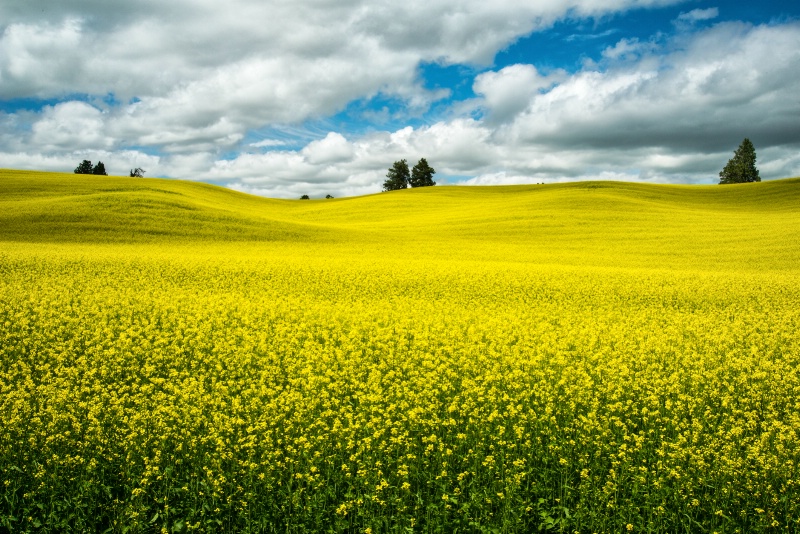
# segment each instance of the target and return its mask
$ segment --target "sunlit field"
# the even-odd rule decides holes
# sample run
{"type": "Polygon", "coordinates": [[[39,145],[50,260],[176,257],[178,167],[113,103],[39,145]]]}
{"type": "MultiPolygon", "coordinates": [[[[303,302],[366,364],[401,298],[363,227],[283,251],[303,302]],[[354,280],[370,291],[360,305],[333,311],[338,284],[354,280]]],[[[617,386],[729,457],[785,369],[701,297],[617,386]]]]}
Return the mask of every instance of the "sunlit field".
{"type": "Polygon", "coordinates": [[[0,170],[0,532],[567,532],[571,533],[798,532],[800,520],[800,179],[725,186],[675,186],[601,182],[500,187],[431,187],[346,199],[273,201],[191,182],[0,170]]]}

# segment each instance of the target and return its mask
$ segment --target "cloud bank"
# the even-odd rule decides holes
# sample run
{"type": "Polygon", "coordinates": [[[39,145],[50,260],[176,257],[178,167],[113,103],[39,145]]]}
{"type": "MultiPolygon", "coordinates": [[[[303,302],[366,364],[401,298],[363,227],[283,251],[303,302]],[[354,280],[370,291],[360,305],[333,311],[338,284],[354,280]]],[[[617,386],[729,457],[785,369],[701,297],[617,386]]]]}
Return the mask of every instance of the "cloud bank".
{"type": "Polygon", "coordinates": [[[710,184],[745,135],[755,142],[764,179],[800,174],[800,24],[791,20],[765,25],[729,22],[694,27],[719,16],[716,8],[688,10],[674,20],[675,33],[645,41],[624,37],[578,71],[542,68],[534,62],[492,67],[497,53],[532,32],[546,31],[559,20],[609,17],[628,11],[679,3],[675,0],[549,0],[541,2],[500,1],[322,2],[204,1],[136,2],[121,9],[103,2],[33,0],[0,7],[0,59],[0,99],[8,104],[0,114],[0,167],[70,171],[81,159],[104,160],[112,174],[143,166],[148,174],[212,181],[243,191],[278,197],[355,195],[379,191],[386,169],[396,159],[426,157],[437,170],[438,183],[515,183],[597,178],[710,184]],[[327,119],[353,103],[380,96],[400,102],[410,117],[437,106],[445,111],[414,126],[330,130],[297,147],[281,139],[253,137],[255,132],[327,119]],[[455,102],[446,88],[429,88],[419,74],[422,63],[472,66],[472,99],[455,102]]]}

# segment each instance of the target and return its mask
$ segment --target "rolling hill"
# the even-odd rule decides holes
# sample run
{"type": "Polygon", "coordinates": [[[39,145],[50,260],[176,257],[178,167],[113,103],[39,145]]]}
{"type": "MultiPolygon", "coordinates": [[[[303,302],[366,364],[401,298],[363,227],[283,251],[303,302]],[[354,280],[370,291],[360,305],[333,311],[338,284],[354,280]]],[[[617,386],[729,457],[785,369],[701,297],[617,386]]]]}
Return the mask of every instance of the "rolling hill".
{"type": "Polygon", "coordinates": [[[497,187],[435,187],[332,200],[278,200],[255,197],[195,182],[0,171],[0,532],[520,532],[793,532],[800,521],[800,307],[800,178],[731,186],[677,186],[603,182],[497,187]]]}
{"type": "Polygon", "coordinates": [[[0,170],[0,241],[12,242],[111,245],[142,244],[190,247],[197,243],[204,251],[228,243],[310,247],[318,253],[384,253],[388,248],[402,256],[612,266],[665,266],[714,270],[733,265],[745,269],[791,269],[800,262],[800,178],[727,186],[684,186],[610,182],[580,182],[563,184],[478,187],[434,187],[331,200],[278,200],[252,196],[198,182],[0,170]]]}

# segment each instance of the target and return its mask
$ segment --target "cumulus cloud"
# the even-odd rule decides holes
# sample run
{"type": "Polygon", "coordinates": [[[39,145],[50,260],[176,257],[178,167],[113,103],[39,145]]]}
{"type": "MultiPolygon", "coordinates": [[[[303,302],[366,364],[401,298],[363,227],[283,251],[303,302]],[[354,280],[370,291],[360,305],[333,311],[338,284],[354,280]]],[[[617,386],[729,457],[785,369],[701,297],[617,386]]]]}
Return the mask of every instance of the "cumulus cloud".
{"type": "Polygon", "coordinates": [[[8,21],[0,36],[0,98],[62,98],[71,94],[112,95],[126,108],[107,117],[113,124],[113,135],[123,143],[155,146],[176,152],[200,150],[215,144],[229,145],[250,130],[268,124],[295,123],[332,114],[352,101],[381,93],[400,98],[419,110],[448,95],[446,91],[426,91],[418,77],[419,62],[490,64],[496,52],[522,36],[567,16],[598,17],[632,8],[675,3],[680,0],[553,0],[538,2],[468,0],[454,4],[451,0],[386,1],[346,0],[342,2],[235,0],[222,3],[208,0],[116,4],[67,0],[53,4],[35,0],[0,4],[0,20],[8,21]]]}
{"type": "Polygon", "coordinates": [[[594,68],[553,79],[541,76],[533,65],[517,65],[477,76],[474,86],[483,99],[479,106],[506,119],[504,123],[462,117],[418,128],[406,127],[391,133],[379,133],[348,141],[333,134],[301,151],[243,157],[224,165],[237,169],[227,175],[239,187],[259,188],[300,176],[310,188],[314,183],[329,184],[357,175],[366,182],[340,191],[361,191],[371,182],[372,191],[379,191],[385,169],[394,159],[426,157],[442,176],[471,177],[460,182],[468,184],[495,184],[551,182],[572,179],[637,180],[657,182],[716,183],[717,174],[745,135],[755,142],[764,179],[799,175],[800,104],[800,25],[793,23],[777,26],[750,26],[730,22],[663,45],[665,50],[653,50],[651,43],[634,59],[609,59],[604,69],[594,68]],[[342,157],[315,163],[311,157],[327,145],[342,148],[342,157]],[[786,51],[778,57],[772,52],[777,49],[786,51]],[[237,181],[236,176],[247,176],[247,181],[237,181]]]}
{"type": "Polygon", "coordinates": [[[53,106],[48,106],[43,109],[41,118],[32,125],[32,132],[31,141],[41,149],[48,151],[63,149],[73,150],[78,149],[107,148],[113,146],[113,139],[106,136],[102,112],[91,105],[81,102],[71,101],[53,106]]]}
{"type": "Polygon", "coordinates": [[[795,23],[778,26],[752,27],[732,22],[717,26],[698,34],[682,48],[659,56],[645,55],[633,64],[612,65],[605,71],[583,71],[544,94],[536,94],[504,134],[514,139],[560,147],[624,148],[646,146],[661,146],[673,149],[719,150],[747,135],[771,144],[778,138],[794,143],[800,142],[800,124],[794,119],[800,115],[800,67],[800,25],[795,23]]]}
{"type": "Polygon", "coordinates": [[[47,23],[37,25],[20,23],[7,26],[0,37],[0,78],[3,82],[0,86],[0,98],[14,98],[30,96],[47,97],[63,93],[64,89],[81,83],[83,62],[79,51],[83,43],[82,25],[79,19],[68,18],[57,24],[47,23]]]}
{"type": "Polygon", "coordinates": [[[505,183],[550,181],[588,177],[710,183],[744,136],[754,140],[764,178],[798,174],[800,95],[800,26],[796,22],[759,26],[727,22],[699,30],[718,15],[716,8],[687,11],[676,18],[677,37],[648,41],[623,36],[594,63],[575,73],[545,70],[534,64],[517,64],[480,73],[472,85],[478,100],[453,104],[444,119],[420,126],[355,134],[328,129],[295,151],[281,139],[254,140],[252,133],[329,117],[352,103],[380,95],[420,111],[447,96],[447,90],[426,88],[420,77],[420,63],[490,67],[496,53],[522,37],[566,18],[605,17],[630,9],[678,4],[681,0],[546,0],[541,2],[421,0],[370,2],[366,0],[276,2],[257,0],[190,0],[129,2],[123,5],[81,0],[0,2],[0,99],[48,99],[40,110],[13,110],[0,115],[0,166],[70,170],[82,159],[117,161],[116,174],[141,165],[151,177],[159,174],[213,181],[244,191],[288,197],[318,192],[339,196],[377,191],[392,160],[426,157],[437,170],[437,182],[505,183]]]}
{"type": "Polygon", "coordinates": [[[350,143],[339,133],[330,132],[324,139],[312,142],[302,150],[302,154],[308,162],[315,165],[337,163],[351,160],[354,154],[354,150],[350,143]]]}
{"type": "Polygon", "coordinates": [[[526,65],[516,64],[504,68],[497,72],[489,72],[479,75],[475,80],[473,87],[474,92],[484,98],[486,107],[489,111],[491,120],[501,122],[515,115],[526,107],[532,97],[540,91],[549,88],[558,83],[566,74],[562,71],[558,71],[547,76],[542,76],[533,65],[526,65]]]}

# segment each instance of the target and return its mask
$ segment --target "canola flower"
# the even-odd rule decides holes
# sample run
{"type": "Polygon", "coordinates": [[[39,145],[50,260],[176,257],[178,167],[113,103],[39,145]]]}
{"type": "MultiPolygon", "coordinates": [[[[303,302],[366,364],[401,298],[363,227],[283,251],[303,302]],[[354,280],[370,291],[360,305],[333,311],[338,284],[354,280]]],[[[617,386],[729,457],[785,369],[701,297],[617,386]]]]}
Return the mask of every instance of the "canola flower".
{"type": "Polygon", "coordinates": [[[4,525],[11,530],[132,530],[312,531],[479,529],[493,527],[512,533],[539,529],[609,532],[627,529],[668,532],[700,525],[726,532],[795,528],[800,508],[798,477],[800,287],[795,277],[704,277],[600,271],[593,276],[555,269],[534,273],[506,266],[430,276],[414,267],[391,280],[363,265],[335,271],[269,260],[252,267],[237,264],[185,265],[155,261],[91,262],[5,256],[0,303],[2,415],[4,429],[0,443],[4,525]]]}
{"type": "Polygon", "coordinates": [[[793,265],[798,246],[790,242],[764,271],[743,264],[724,270],[689,263],[685,269],[586,257],[585,265],[531,261],[540,251],[483,241],[428,237],[413,246],[348,238],[341,243],[71,244],[4,242],[0,257],[0,526],[10,532],[110,531],[115,532],[794,532],[800,523],[800,305],[800,275],[793,265]]]}

